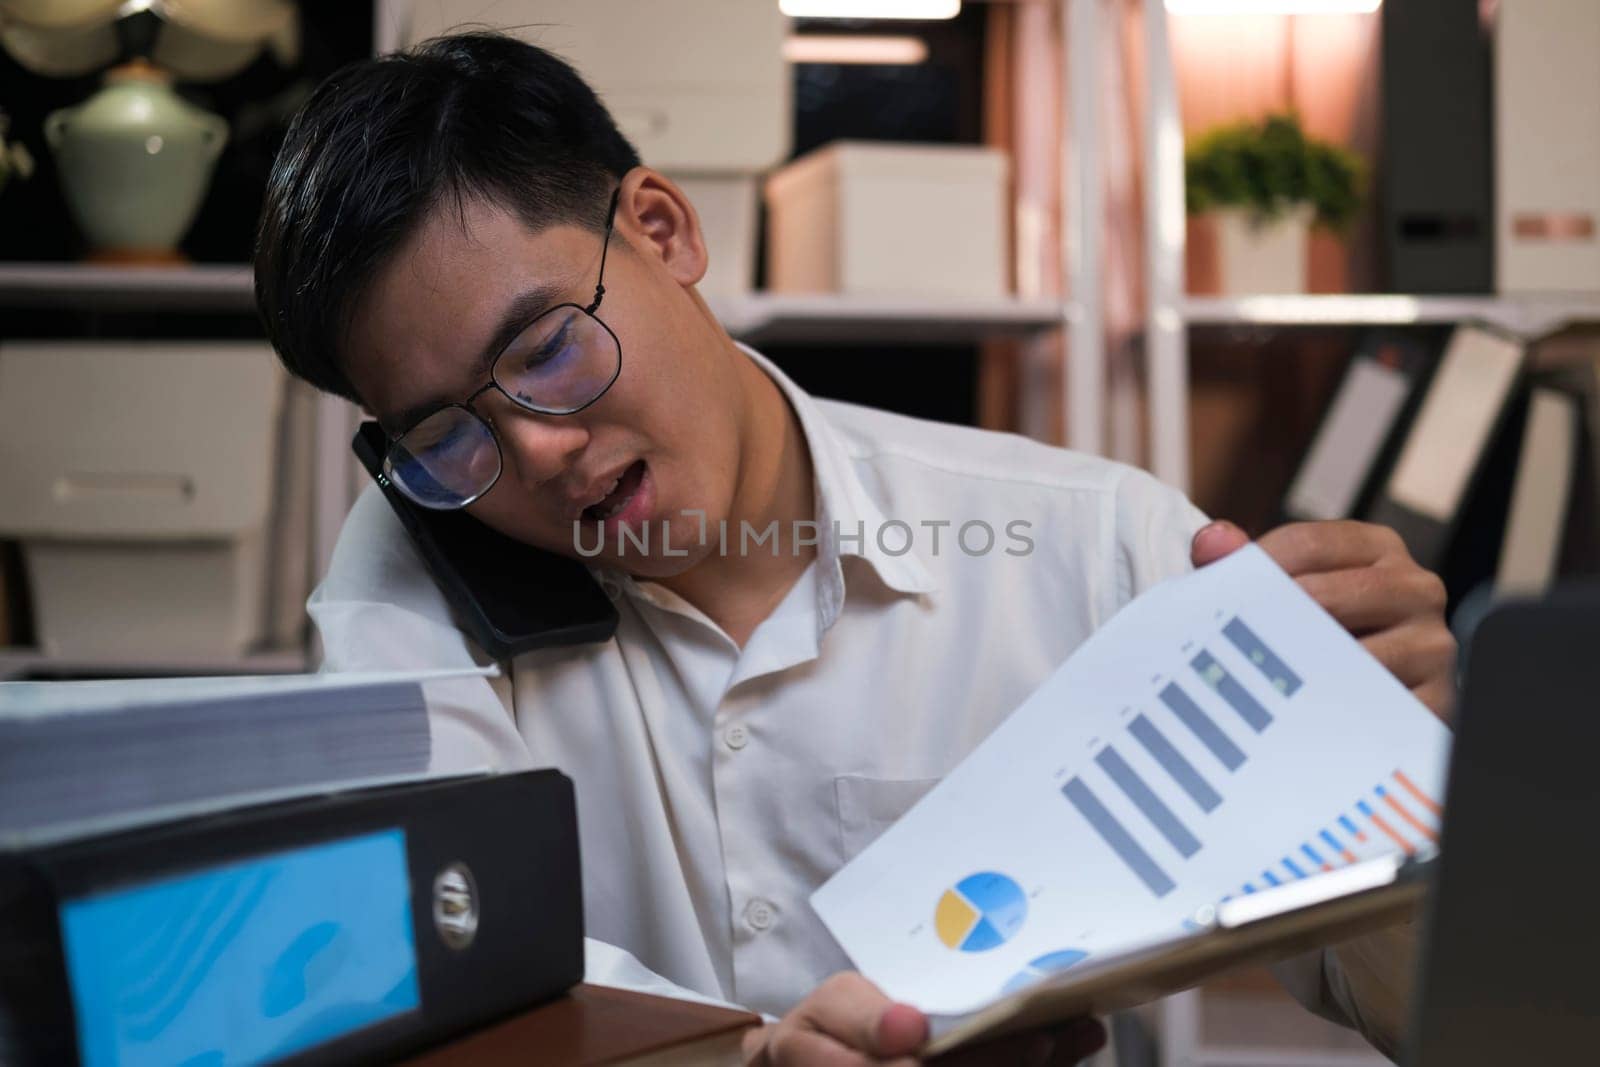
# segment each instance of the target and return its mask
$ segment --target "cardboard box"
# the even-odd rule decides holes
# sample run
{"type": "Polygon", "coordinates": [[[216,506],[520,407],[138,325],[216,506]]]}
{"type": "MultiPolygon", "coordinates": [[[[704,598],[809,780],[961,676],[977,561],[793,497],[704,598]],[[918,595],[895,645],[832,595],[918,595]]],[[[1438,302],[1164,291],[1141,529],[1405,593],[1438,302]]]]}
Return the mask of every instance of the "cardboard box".
{"type": "Polygon", "coordinates": [[[25,342],[0,346],[0,535],[19,538],[42,650],[72,657],[210,657],[242,654],[260,639],[268,620],[269,522],[277,477],[277,438],[285,375],[265,342],[25,342]]]}
{"type": "Polygon", "coordinates": [[[740,294],[753,286],[757,230],[758,176],[789,154],[793,73],[780,52],[790,24],[774,2],[741,0],[675,0],[671,3],[639,3],[635,0],[426,0],[412,5],[401,38],[408,45],[459,27],[494,26],[557,54],[570,63],[598,95],[646,165],[659,169],[683,188],[697,210],[711,261],[699,290],[708,293],[740,294]]]}
{"type": "Polygon", "coordinates": [[[995,148],[963,145],[916,145],[841,141],[802,156],[769,177],[765,188],[769,217],[767,284],[772,291],[819,292],[893,296],[936,295],[978,298],[999,298],[1010,292],[1008,156],[995,148]]]}

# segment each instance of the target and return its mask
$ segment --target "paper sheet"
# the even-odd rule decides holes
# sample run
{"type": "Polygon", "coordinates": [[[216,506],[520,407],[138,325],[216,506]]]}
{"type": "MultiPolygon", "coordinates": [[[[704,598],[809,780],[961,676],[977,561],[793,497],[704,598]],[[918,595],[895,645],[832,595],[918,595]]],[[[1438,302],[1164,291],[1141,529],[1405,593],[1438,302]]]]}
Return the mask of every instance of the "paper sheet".
{"type": "Polygon", "coordinates": [[[1197,908],[1378,855],[1433,847],[1450,741],[1447,729],[1255,545],[1217,563],[1152,589],[1113,618],[916,807],[813,895],[812,905],[860,970],[893,997],[937,1013],[964,1013],[1093,956],[1180,935],[1197,908]]]}
{"type": "Polygon", "coordinates": [[[496,677],[500,672],[496,665],[408,671],[329,672],[269,675],[220,675],[60,681],[26,681],[0,682],[0,716],[18,717],[90,713],[164,703],[230,699],[265,694],[286,694],[410,682],[422,683],[471,676],[496,677]]]}

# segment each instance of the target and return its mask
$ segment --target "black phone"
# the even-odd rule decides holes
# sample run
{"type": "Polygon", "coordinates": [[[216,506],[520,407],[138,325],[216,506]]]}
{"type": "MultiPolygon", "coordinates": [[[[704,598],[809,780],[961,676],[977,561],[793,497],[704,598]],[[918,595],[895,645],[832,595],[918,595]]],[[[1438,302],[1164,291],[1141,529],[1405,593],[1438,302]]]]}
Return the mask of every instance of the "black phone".
{"type": "Polygon", "coordinates": [[[605,642],[613,635],[619,618],[614,604],[581,562],[521,543],[493,529],[463,511],[438,511],[420,507],[404,496],[382,471],[388,442],[376,421],[362,422],[351,446],[394,510],[469,636],[494,658],[502,660],[536,648],[605,642]]]}

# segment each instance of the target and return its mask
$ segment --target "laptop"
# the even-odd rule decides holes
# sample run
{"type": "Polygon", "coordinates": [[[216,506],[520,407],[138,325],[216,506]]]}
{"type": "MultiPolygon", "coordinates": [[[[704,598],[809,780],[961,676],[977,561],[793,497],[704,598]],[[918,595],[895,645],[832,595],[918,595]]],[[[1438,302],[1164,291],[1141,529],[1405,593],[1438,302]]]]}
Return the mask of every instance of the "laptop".
{"type": "Polygon", "coordinates": [[[1404,1061],[1407,1067],[1539,1067],[1600,1062],[1600,790],[1600,590],[1599,586],[1560,590],[1544,601],[1508,602],[1490,611],[1473,634],[1467,658],[1435,885],[1427,910],[1417,993],[1404,1061]]]}

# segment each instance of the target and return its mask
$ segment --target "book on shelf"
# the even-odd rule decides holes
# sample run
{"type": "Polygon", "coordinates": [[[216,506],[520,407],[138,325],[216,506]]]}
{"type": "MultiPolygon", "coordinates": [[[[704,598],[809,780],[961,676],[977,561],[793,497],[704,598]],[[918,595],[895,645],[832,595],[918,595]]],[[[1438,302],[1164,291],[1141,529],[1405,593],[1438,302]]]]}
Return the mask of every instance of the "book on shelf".
{"type": "Polygon", "coordinates": [[[1477,588],[1485,595],[1538,594],[1558,577],[1600,574],[1600,332],[1571,331],[1529,347],[1477,327],[1459,327],[1450,334],[1441,356],[1427,333],[1416,329],[1376,331],[1367,337],[1342,380],[1286,496],[1283,512],[1290,519],[1316,520],[1361,517],[1396,528],[1414,557],[1444,578],[1453,608],[1477,588]]]}
{"type": "Polygon", "coordinates": [[[1368,335],[1347,370],[1287,494],[1284,512],[1292,520],[1329,520],[1350,518],[1365,512],[1394,459],[1395,450],[1420,398],[1437,350],[1429,335],[1399,330],[1377,330],[1368,335]]]}
{"type": "Polygon", "coordinates": [[[1578,411],[1572,485],[1558,569],[1561,576],[1600,576],[1600,329],[1570,330],[1538,343],[1531,354],[1531,369],[1538,382],[1561,389],[1575,399],[1578,411]]]}
{"type": "Polygon", "coordinates": [[[1474,0],[1396,0],[1381,8],[1381,80],[1382,166],[1379,172],[1382,246],[1389,290],[1404,293],[1491,293],[1494,280],[1493,116],[1491,96],[1492,72],[1490,41],[1474,0]]]}
{"type": "Polygon", "coordinates": [[[1595,77],[1595,57],[1600,48],[1600,5],[1591,0],[1519,0],[1501,4],[1495,18],[1494,66],[1496,239],[1495,256],[1497,290],[1503,293],[1600,292],[1600,125],[1591,120],[1600,110],[1600,78],[1595,77]]]}
{"type": "Polygon", "coordinates": [[[1495,595],[1542,595],[1556,576],[1567,523],[1578,446],[1579,400],[1568,392],[1547,386],[1535,386],[1530,392],[1505,529],[1494,580],[1495,595]]]}
{"type": "Polygon", "coordinates": [[[1445,566],[1465,509],[1515,397],[1525,355],[1523,343],[1475,325],[1456,328],[1407,431],[1396,461],[1366,517],[1398,531],[1414,559],[1436,571],[1445,566]]]}

